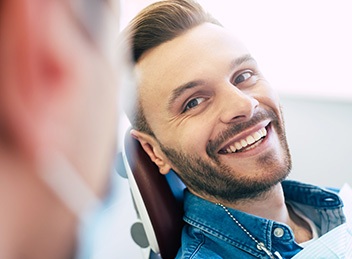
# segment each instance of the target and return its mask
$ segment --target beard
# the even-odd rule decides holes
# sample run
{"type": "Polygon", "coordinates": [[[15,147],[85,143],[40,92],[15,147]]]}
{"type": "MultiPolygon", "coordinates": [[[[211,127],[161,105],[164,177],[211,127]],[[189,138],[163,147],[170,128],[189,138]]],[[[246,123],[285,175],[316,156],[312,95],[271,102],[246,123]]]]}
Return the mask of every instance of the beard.
{"type": "Polygon", "coordinates": [[[273,111],[262,111],[256,113],[250,121],[230,126],[222,132],[213,140],[209,142],[206,149],[209,159],[202,158],[196,154],[191,154],[166,147],[159,142],[161,149],[171,162],[175,171],[187,187],[200,196],[214,198],[221,202],[236,202],[241,200],[257,198],[264,194],[287,177],[291,170],[292,163],[288,145],[284,128],[284,122],[279,120],[278,116],[273,111]],[[253,172],[249,172],[248,175],[244,175],[230,167],[220,162],[219,155],[217,151],[222,143],[236,134],[256,124],[265,119],[270,119],[272,127],[278,136],[280,145],[280,156],[276,153],[267,153],[257,158],[254,162],[259,171],[253,172]]]}

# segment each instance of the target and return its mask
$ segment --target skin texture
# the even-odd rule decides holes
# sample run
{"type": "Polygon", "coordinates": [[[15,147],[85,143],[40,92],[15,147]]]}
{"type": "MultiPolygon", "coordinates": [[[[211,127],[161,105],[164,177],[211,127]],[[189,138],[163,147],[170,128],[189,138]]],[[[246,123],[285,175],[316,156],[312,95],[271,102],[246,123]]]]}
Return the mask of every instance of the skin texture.
{"type": "MultiPolygon", "coordinates": [[[[0,190],[0,205],[3,212],[0,216],[0,257],[12,259],[21,258],[73,258],[75,254],[77,234],[78,216],[54,191],[43,179],[43,175],[48,175],[69,165],[74,173],[95,197],[103,198],[108,188],[109,177],[116,144],[117,100],[118,92],[116,71],[98,45],[111,39],[103,37],[92,39],[83,28],[84,24],[68,1],[2,1],[0,20],[0,190]]],[[[78,204],[88,202],[78,188],[73,193],[66,184],[62,189],[68,194],[71,200],[78,200],[78,204]]],[[[106,17],[97,15],[94,19],[100,19],[101,25],[108,26],[106,17]]],[[[63,169],[60,175],[66,177],[63,169]]],[[[72,183],[71,179],[67,177],[66,181],[72,183]]],[[[81,206],[82,211],[88,208],[81,206]]]]}
{"type": "Polygon", "coordinates": [[[156,137],[155,139],[143,133],[135,134],[144,144],[145,149],[159,166],[161,173],[167,173],[171,167],[177,172],[192,192],[209,200],[228,202],[257,197],[268,190],[286,177],[290,170],[291,164],[278,97],[260,72],[258,66],[244,46],[221,27],[206,23],[190,30],[184,34],[145,53],[137,65],[142,99],[141,103],[148,122],[156,137]],[[231,154],[220,151],[231,143],[246,137],[264,127],[268,130],[266,137],[254,148],[231,154]]]}
{"type": "Polygon", "coordinates": [[[289,174],[291,167],[291,160],[285,135],[284,124],[278,96],[260,72],[258,66],[245,47],[222,27],[208,23],[204,23],[185,32],[179,36],[145,52],[135,66],[140,94],[140,102],[148,123],[155,136],[132,129],[131,134],[140,141],[141,145],[163,174],[167,174],[171,168],[175,170],[193,194],[215,203],[219,202],[229,207],[261,217],[284,223],[291,227],[298,243],[311,239],[311,231],[307,223],[288,209],[280,182],[289,174]],[[231,153],[225,151],[232,144],[265,129],[266,135],[250,148],[240,149],[239,152],[231,153]]]}

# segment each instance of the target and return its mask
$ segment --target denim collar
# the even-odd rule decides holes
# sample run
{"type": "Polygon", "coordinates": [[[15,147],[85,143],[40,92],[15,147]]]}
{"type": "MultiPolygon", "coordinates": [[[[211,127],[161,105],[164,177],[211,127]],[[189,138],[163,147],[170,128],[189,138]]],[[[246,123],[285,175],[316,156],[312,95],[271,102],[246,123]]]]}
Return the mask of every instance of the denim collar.
{"type": "MultiPolygon", "coordinates": [[[[240,249],[259,257],[263,255],[263,251],[258,250],[257,245],[227,214],[221,207],[213,203],[198,197],[186,190],[184,207],[185,211],[184,218],[185,222],[195,227],[200,229],[209,235],[220,239],[240,249]]],[[[282,182],[286,202],[291,204],[302,213],[312,220],[317,226],[321,235],[329,231],[339,225],[345,222],[345,218],[342,211],[342,202],[338,196],[334,193],[315,186],[287,180],[282,182]]],[[[281,250],[283,245],[290,248],[284,250],[291,251],[301,249],[294,240],[294,236],[292,231],[287,225],[229,208],[230,213],[260,242],[264,243],[267,248],[271,250],[281,250]],[[276,228],[281,228],[284,234],[278,238],[273,234],[276,228]]]]}

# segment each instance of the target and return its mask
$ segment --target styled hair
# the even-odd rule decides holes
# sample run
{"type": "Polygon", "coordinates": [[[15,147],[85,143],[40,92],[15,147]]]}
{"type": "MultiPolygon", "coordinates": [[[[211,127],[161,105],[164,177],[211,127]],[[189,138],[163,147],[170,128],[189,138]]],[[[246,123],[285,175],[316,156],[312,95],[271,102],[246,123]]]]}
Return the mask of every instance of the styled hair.
{"type": "MultiPolygon", "coordinates": [[[[125,30],[124,33],[132,52],[133,63],[136,64],[145,53],[150,50],[183,34],[193,28],[204,23],[212,23],[220,26],[222,25],[201,7],[203,6],[192,0],[163,0],[150,5],[141,11],[129,24],[125,30]]],[[[147,122],[140,100],[140,96],[137,89],[135,89],[134,94],[128,101],[135,100],[133,105],[129,104],[130,108],[125,111],[133,127],[138,130],[154,136],[153,132],[147,122]]]]}

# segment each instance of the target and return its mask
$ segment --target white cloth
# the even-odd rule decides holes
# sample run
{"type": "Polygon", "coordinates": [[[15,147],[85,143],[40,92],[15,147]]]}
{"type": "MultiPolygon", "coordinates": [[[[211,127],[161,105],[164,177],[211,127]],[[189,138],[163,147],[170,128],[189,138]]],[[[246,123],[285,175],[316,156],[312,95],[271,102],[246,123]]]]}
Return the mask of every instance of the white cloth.
{"type": "Polygon", "coordinates": [[[314,259],[352,259],[352,190],[349,185],[345,184],[341,189],[340,196],[344,203],[344,210],[347,221],[343,224],[337,227],[331,231],[322,236],[318,239],[310,243],[299,253],[292,258],[295,259],[307,259],[305,258],[314,259]]]}
{"type": "Polygon", "coordinates": [[[329,232],[318,239],[311,243],[299,253],[292,259],[325,259],[352,259],[352,225],[348,223],[345,223],[329,232]]]}

